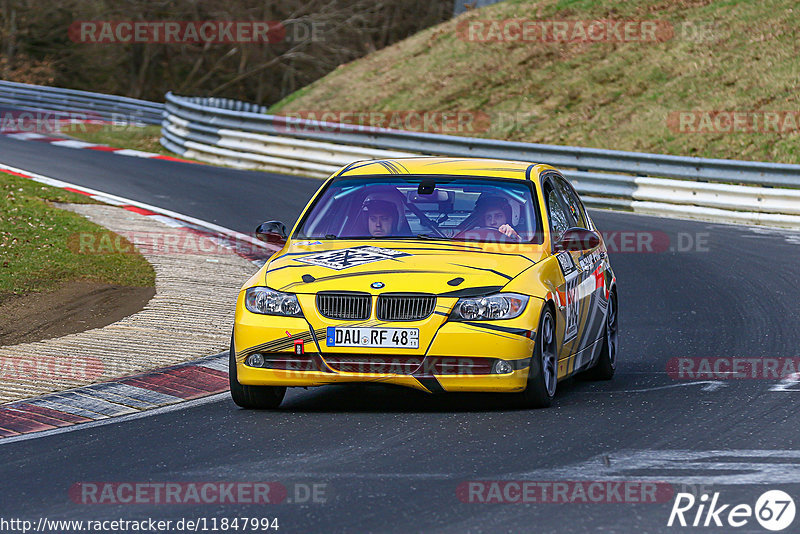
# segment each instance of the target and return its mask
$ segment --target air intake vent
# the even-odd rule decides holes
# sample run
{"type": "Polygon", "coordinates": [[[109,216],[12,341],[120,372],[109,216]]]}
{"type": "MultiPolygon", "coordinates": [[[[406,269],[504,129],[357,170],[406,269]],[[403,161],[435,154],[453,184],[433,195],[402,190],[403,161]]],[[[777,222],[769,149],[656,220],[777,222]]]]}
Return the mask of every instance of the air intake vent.
{"type": "Polygon", "coordinates": [[[436,303],[436,297],[431,295],[396,294],[398,295],[383,295],[379,296],[377,304],[377,316],[379,320],[386,321],[413,321],[425,319],[433,313],[436,303]]]}
{"type": "Polygon", "coordinates": [[[319,293],[316,298],[317,308],[320,314],[327,318],[345,320],[364,320],[369,318],[371,310],[371,297],[367,294],[341,293],[319,293]]]}

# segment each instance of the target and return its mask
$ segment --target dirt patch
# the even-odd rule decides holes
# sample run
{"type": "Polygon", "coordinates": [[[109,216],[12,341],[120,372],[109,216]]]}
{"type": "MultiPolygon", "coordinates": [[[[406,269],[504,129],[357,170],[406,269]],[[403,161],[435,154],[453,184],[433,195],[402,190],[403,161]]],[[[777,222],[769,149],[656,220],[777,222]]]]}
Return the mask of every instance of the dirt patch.
{"type": "Polygon", "coordinates": [[[103,327],[141,310],[155,294],[154,287],[136,287],[122,286],[86,281],[71,281],[53,291],[15,296],[0,297],[0,346],[5,346],[54,338],[95,328],[103,327]]]}

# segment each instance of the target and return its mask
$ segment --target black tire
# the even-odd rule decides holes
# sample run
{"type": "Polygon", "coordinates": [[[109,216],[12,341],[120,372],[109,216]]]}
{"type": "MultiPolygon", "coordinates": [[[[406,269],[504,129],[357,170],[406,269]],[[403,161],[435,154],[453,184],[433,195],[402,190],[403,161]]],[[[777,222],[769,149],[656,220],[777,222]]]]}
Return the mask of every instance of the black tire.
{"type": "Polygon", "coordinates": [[[542,313],[537,331],[536,342],[533,354],[531,358],[528,379],[526,389],[518,394],[520,403],[523,407],[532,408],[545,408],[551,405],[555,394],[557,383],[557,349],[555,319],[550,307],[546,306],[542,313]]]}
{"type": "Polygon", "coordinates": [[[618,310],[616,292],[611,292],[609,296],[606,323],[604,327],[603,345],[597,362],[594,366],[583,373],[585,379],[592,380],[609,380],[613,378],[616,368],[618,348],[618,310]]]}
{"type": "Polygon", "coordinates": [[[243,385],[238,382],[233,335],[232,334],[230,349],[229,360],[229,373],[230,391],[232,399],[236,405],[246,409],[274,409],[279,407],[286,393],[286,387],[280,386],[253,386],[243,385]]]}

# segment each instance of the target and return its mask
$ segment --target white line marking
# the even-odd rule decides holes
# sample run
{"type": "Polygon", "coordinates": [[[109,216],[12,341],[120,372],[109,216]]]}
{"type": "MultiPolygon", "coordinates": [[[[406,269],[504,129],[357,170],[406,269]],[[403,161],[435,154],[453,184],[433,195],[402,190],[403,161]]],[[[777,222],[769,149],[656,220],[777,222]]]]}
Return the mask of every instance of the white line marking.
{"type": "Polygon", "coordinates": [[[26,400],[25,403],[50,409],[94,420],[103,419],[107,419],[108,416],[79,408],[69,404],[58,402],[50,398],[42,398],[38,399],[26,400]]]}
{"type": "Polygon", "coordinates": [[[87,396],[99,398],[113,403],[135,408],[139,410],[156,408],[159,404],[150,403],[137,399],[122,396],[112,393],[108,390],[88,387],[80,389],[80,393],[87,396]]]}
{"type": "Polygon", "coordinates": [[[100,202],[104,202],[104,203],[117,206],[121,206],[127,204],[127,202],[117,201],[101,195],[93,195],[89,197],[100,202]]]}
{"type": "Polygon", "coordinates": [[[151,158],[159,155],[154,153],[140,151],[132,149],[121,149],[113,152],[114,154],[121,155],[138,157],[147,158],[151,158]]]}
{"type": "Polygon", "coordinates": [[[72,148],[79,148],[79,149],[97,146],[100,146],[96,144],[75,140],[64,139],[66,140],[55,141],[50,143],[51,145],[67,147],[72,148]]]}
{"type": "Polygon", "coordinates": [[[228,361],[227,356],[218,359],[205,361],[196,363],[200,366],[205,367],[223,372],[228,372],[228,361]]]}
{"type": "Polygon", "coordinates": [[[169,404],[182,401],[182,398],[152,390],[117,382],[111,382],[109,383],[103,383],[90,386],[81,389],[90,389],[96,391],[100,391],[145,402],[156,406],[165,404],[169,404]]]}
{"type": "Polygon", "coordinates": [[[800,373],[794,373],[782,379],[778,384],[771,387],[768,391],[779,392],[800,392],[800,389],[792,389],[792,387],[800,383],[800,373]]]}
{"type": "Polygon", "coordinates": [[[170,227],[175,228],[179,228],[184,226],[185,224],[173,218],[162,215],[150,215],[149,217],[154,220],[156,220],[170,227]]]}
{"type": "Polygon", "coordinates": [[[729,385],[721,381],[696,381],[692,382],[673,384],[648,388],[624,390],[594,391],[579,392],[586,394],[602,394],[625,393],[639,393],[682,387],[702,385],[701,391],[707,391],[712,392],[728,386],[729,385]]]}
{"type": "Polygon", "coordinates": [[[21,132],[23,133],[8,134],[5,136],[12,138],[20,140],[26,140],[37,139],[47,137],[44,135],[32,132],[21,132]]]}
{"type": "MultiPolygon", "coordinates": [[[[627,450],[597,455],[585,461],[562,467],[538,469],[521,474],[514,474],[515,479],[528,480],[598,480],[621,481],[658,481],[671,483],[736,485],[755,484],[784,484],[800,482],[800,450],[733,450],[627,450]]],[[[505,474],[498,478],[506,479],[510,476],[505,474]]]]}

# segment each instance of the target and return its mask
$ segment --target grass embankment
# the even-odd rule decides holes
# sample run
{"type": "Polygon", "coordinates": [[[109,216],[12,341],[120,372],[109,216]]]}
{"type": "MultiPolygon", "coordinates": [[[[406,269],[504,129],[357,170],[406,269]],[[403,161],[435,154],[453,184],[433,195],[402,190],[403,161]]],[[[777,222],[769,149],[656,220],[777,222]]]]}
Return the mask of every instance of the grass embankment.
{"type": "Polygon", "coordinates": [[[67,128],[63,132],[70,136],[87,142],[166,155],[175,157],[175,154],[163,147],[159,142],[161,135],[161,127],[157,125],[134,126],[130,125],[123,126],[107,125],[102,126],[78,124],[67,128]]]}
{"type": "MultiPolygon", "coordinates": [[[[77,214],[56,208],[52,203],[95,203],[92,199],[82,195],[42,185],[33,181],[0,172],[0,269],[0,303],[8,296],[52,290],[67,282],[81,280],[133,287],[154,287],[155,274],[150,264],[138,253],[111,252],[100,254],[80,254],[74,245],[76,236],[84,232],[94,234],[108,231],[77,214]]],[[[121,243],[129,245],[124,238],[121,243]]]]}
{"type": "Polygon", "coordinates": [[[800,111],[800,43],[800,9],[794,0],[710,2],[706,0],[644,0],[633,2],[610,0],[508,0],[464,15],[421,32],[401,42],[343,66],[274,106],[272,112],[330,111],[478,111],[490,114],[492,126],[487,130],[460,134],[521,141],[698,156],[800,163],[800,134],[794,120],[781,120],[777,131],[748,133],[708,132],[699,116],[696,124],[704,133],[684,133],[669,120],[681,111],[800,111]],[[667,40],[620,42],[477,42],[468,40],[457,30],[468,21],[522,19],[541,21],[618,20],[653,20],[674,30],[667,40]]]}

